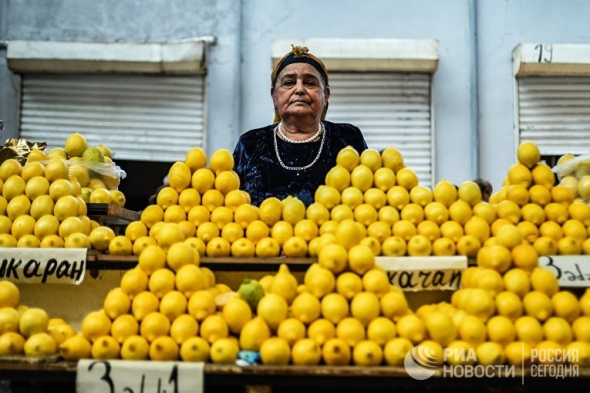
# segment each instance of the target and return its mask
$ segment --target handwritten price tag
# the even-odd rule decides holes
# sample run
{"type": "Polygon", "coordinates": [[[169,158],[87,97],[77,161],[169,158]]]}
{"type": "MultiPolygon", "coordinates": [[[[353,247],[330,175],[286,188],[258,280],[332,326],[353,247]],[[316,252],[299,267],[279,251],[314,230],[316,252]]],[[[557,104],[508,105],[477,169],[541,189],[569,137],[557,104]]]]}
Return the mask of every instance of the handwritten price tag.
{"type": "Polygon", "coordinates": [[[432,290],[455,289],[459,288],[462,271],[467,268],[467,257],[463,256],[439,257],[428,256],[430,257],[376,257],[376,264],[383,268],[386,272],[389,278],[391,284],[399,287],[405,291],[432,290]]]}
{"type": "Polygon", "coordinates": [[[76,379],[76,392],[81,393],[198,393],[203,392],[203,375],[204,363],[158,361],[96,360],[87,359],[78,361],[76,379]]]}
{"type": "Polygon", "coordinates": [[[560,286],[567,287],[590,287],[590,256],[586,255],[571,255],[567,256],[540,256],[538,260],[539,265],[551,271],[557,278],[560,286]]]}
{"type": "Polygon", "coordinates": [[[87,253],[87,249],[81,248],[0,248],[0,279],[6,280],[18,283],[41,283],[80,284],[84,278],[87,253]]]}

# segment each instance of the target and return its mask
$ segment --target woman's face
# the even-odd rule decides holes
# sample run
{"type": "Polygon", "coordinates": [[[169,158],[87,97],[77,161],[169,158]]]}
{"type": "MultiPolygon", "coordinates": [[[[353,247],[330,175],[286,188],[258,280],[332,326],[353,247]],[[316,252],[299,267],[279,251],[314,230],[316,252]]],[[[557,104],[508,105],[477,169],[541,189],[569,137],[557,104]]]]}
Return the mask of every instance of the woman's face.
{"type": "Polygon", "coordinates": [[[313,66],[305,63],[295,63],[286,67],[282,70],[277,79],[275,84],[271,90],[271,95],[275,106],[282,120],[299,119],[307,118],[317,123],[321,118],[322,113],[327,103],[330,93],[329,88],[326,87],[321,75],[313,66]]]}

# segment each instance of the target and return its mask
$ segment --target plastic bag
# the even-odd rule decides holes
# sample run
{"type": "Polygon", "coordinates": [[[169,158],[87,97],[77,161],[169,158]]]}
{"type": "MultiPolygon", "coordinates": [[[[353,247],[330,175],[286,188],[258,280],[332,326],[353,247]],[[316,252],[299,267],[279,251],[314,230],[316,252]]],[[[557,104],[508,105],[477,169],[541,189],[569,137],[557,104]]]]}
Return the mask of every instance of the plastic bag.
{"type": "MultiPolygon", "coordinates": [[[[69,159],[71,160],[63,160],[66,164],[68,168],[68,177],[77,179],[81,187],[88,187],[92,189],[101,188],[105,188],[109,190],[117,190],[121,179],[126,178],[126,172],[113,162],[109,163],[96,163],[69,159]]],[[[44,161],[38,161],[47,168],[47,164],[51,163],[51,159],[44,161]]]]}
{"type": "Polygon", "coordinates": [[[590,175],[590,154],[583,154],[575,157],[561,164],[554,166],[553,169],[560,181],[567,176],[573,176],[578,180],[582,178],[583,176],[590,175]]]}

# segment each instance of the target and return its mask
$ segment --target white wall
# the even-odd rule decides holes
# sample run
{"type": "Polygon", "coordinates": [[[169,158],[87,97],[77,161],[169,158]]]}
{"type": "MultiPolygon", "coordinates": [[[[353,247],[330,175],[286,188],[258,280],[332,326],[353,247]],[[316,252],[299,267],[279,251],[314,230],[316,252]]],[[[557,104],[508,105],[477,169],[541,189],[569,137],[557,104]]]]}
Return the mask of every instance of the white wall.
{"type": "Polygon", "coordinates": [[[590,2],[586,0],[548,1],[534,0],[507,1],[478,1],[478,30],[479,84],[480,140],[479,157],[481,174],[492,181],[495,191],[499,188],[511,165],[516,162],[517,132],[515,124],[514,78],[512,74],[512,50],[520,43],[557,43],[588,44],[590,40],[590,30],[588,23],[590,16],[590,2]]]}
{"type": "MultiPolygon", "coordinates": [[[[218,42],[209,48],[208,103],[207,114],[209,137],[207,148],[209,154],[220,148],[232,149],[240,133],[271,123],[272,107],[270,97],[271,43],[274,38],[401,38],[438,40],[440,53],[438,69],[434,75],[435,147],[436,181],[446,178],[456,184],[479,175],[490,179],[497,191],[510,165],[515,162],[516,133],[514,129],[514,100],[511,52],[520,42],[585,43],[590,42],[590,2],[586,0],[413,0],[300,0],[296,2],[285,0],[167,0],[133,1],[105,0],[99,2],[87,0],[0,0],[0,42],[18,39],[31,40],[62,40],[120,42],[162,42],[202,36],[215,36],[218,42]]],[[[0,45],[0,117],[6,121],[5,138],[16,136],[19,80],[6,66],[6,52],[0,45]]]]}

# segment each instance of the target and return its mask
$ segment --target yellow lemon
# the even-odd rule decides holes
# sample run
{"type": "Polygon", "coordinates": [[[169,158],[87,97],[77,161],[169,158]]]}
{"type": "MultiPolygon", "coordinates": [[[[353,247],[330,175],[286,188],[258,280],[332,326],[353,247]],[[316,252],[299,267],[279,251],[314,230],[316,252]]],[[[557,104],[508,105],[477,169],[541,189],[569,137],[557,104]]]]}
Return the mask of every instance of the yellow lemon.
{"type": "Polygon", "coordinates": [[[216,175],[214,185],[215,189],[219,191],[225,196],[227,196],[229,192],[239,190],[240,180],[236,172],[232,170],[225,170],[216,175]]]}
{"type": "Polygon", "coordinates": [[[458,337],[462,340],[468,343],[473,346],[476,346],[485,341],[487,337],[486,325],[484,321],[478,317],[473,315],[466,315],[459,324],[457,328],[458,337]]]}
{"type": "Polygon", "coordinates": [[[505,290],[511,292],[521,298],[530,291],[530,284],[529,275],[527,271],[521,268],[514,267],[504,273],[503,278],[505,290]]]}
{"type": "Polygon", "coordinates": [[[577,298],[573,293],[565,290],[560,290],[552,295],[551,299],[555,315],[564,319],[571,324],[579,317],[582,311],[577,298]]]}
{"type": "Polygon", "coordinates": [[[365,339],[366,335],[365,326],[361,322],[361,321],[353,317],[346,317],[339,322],[336,327],[336,337],[342,340],[347,343],[350,347],[354,347],[358,343],[365,339]]]}
{"type": "Polygon", "coordinates": [[[111,327],[111,322],[107,315],[102,311],[93,311],[84,316],[81,325],[81,332],[84,336],[84,337],[94,343],[98,338],[108,335],[110,331],[111,327]]]}
{"type": "Polygon", "coordinates": [[[525,141],[520,143],[517,149],[517,158],[519,162],[529,168],[535,167],[539,162],[541,158],[541,154],[539,148],[534,142],[530,141],[525,141]]]}
{"type": "Polygon", "coordinates": [[[532,288],[536,291],[540,291],[544,293],[550,297],[556,294],[559,290],[559,283],[556,276],[548,269],[541,267],[537,267],[532,270],[530,276],[530,280],[532,288]]]}
{"type": "Polygon", "coordinates": [[[400,211],[406,205],[410,202],[409,191],[405,188],[399,185],[397,185],[392,187],[387,191],[386,195],[388,204],[393,207],[400,211]]]}
{"type": "Polygon", "coordinates": [[[386,192],[392,187],[396,185],[396,179],[394,171],[392,169],[385,167],[380,167],[374,172],[373,181],[376,188],[386,192]]]}
{"type": "Polygon", "coordinates": [[[351,146],[347,146],[339,151],[336,158],[336,164],[344,167],[350,172],[359,164],[360,160],[360,156],[357,150],[351,146]]]}
{"type": "Polygon", "coordinates": [[[514,366],[525,367],[530,367],[532,363],[531,356],[532,358],[532,346],[528,343],[521,341],[514,341],[506,345],[504,349],[506,359],[509,364],[514,366]]]}
{"type": "Polygon", "coordinates": [[[383,353],[386,364],[393,367],[402,367],[404,363],[404,360],[408,352],[413,348],[413,344],[408,340],[400,337],[396,337],[388,341],[383,349],[383,353]]]}
{"type": "Polygon", "coordinates": [[[380,302],[378,297],[374,293],[362,291],[355,295],[351,301],[350,308],[351,315],[358,320],[365,326],[366,326],[375,318],[379,316],[380,312],[380,302]]]}
{"type": "Polygon", "coordinates": [[[262,201],[258,209],[259,219],[263,222],[271,228],[274,224],[282,219],[283,205],[280,199],[274,197],[270,197],[262,201]]]}
{"type": "Polygon", "coordinates": [[[310,366],[317,365],[320,363],[322,356],[322,351],[320,346],[313,340],[309,338],[305,338],[295,343],[291,350],[291,360],[294,365],[301,365],[310,366]]]}
{"type": "Polygon", "coordinates": [[[558,317],[553,316],[547,319],[543,324],[543,331],[545,340],[549,340],[557,343],[563,346],[565,346],[570,343],[573,339],[573,332],[571,326],[565,319],[558,317]]]}
{"type": "Polygon", "coordinates": [[[57,351],[57,344],[55,340],[48,334],[44,332],[42,332],[31,335],[25,342],[23,349],[25,356],[36,357],[49,356],[54,355],[57,351]]]}
{"type": "Polygon", "coordinates": [[[257,316],[263,319],[272,330],[276,330],[282,321],[287,318],[288,306],[287,301],[282,297],[273,293],[268,293],[258,302],[257,309],[257,316]]]}
{"type": "Polygon", "coordinates": [[[291,357],[291,349],[288,343],[283,339],[279,337],[272,337],[262,343],[260,350],[260,356],[263,364],[268,365],[288,365],[290,361],[291,357]]]}
{"type": "Polygon", "coordinates": [[[136,267],[129,270],[124,273],[121,279],[120,286],[122,291],[124,292],[132,299],[140,293],[148,289],[148,276],[140,267],[136,267]]]}
{"type": "Polygon", "coordinates": [[[195,146],[190,149],[186,154],[184,161],[193,173],[197,170],[206,166],[207,162],[207,157],[206,153],[203,148],[199,147],[200,146],[195,146]]]}
{"type": "Polygon", "coordinates": [[[325,185],[332,187],[341,192],[349,186],[351,181],[351,174],[349,170],[345,167],[337,164],[329,170],[325,177],[325,185]]]}
{"type": "MultiPolygon", "coordinates": [[[[533,244],[533,248],[534,248],[538,255],[557,255],[557,241],[551,236],[545,236],[541,235],[533,244]]],[[[538,266],[535,264],[531,266],[538,266]]]]}
{"type": "Polygon", "coordinates": [[[364,340],[356,344],[353,350],[353,361],[355,365],[360,366],[376,366],[380,365],[383,359],[383,352],[382,347],[375,342],[371,340],[364,340]]]}
{"type": "Polygon", "coordinates": [[[263,342],[269,338],[270,338],[270,329],[261,317],[254,317],[243,326],[239,336],[239,342],[241,350],[246,350],[259,351],[263,342]]]}
{"type": "Polygon", "coordinates": [[[211,169],[207,168],[200,168],[192,172],[191,183],[192,188],[196,190],[202,197],[205,192],[214,188],[215,180],[215,173],[211,169]]]}
{"type": "Polygon", "coordinates": [[[337,338],[332,338],[327,340],[322,347],[322,358],[327,365],[338,366],[349,365],[351,360],[351,351],[349,346],[344,340],[337,338]]]}
{"type": "Polygon", "coordinates": [[[486,324],[486,328],[489,341],[495,342],[503,346],[505,346],[514,340],[516,336],[516,330],[514,326],[512,321],[507,317],[503,315],[495,315],[490,318],[486,324]]]}
{"type": "Polygon", "coordinates": [[[225,149],[219,149],[212,154],[209,159],[209,168],[217,175],[223,171],[228,171],[233,169],[234,163],[234,159],[232,154],[229,150],[225,149]]]}
{"type": "Polygon", "coordinates": [[[112,323],[110,333],[113,338],[120,344],[123,344],[127,338],[139,334],[139,323],[132,315],[128,314],[122,314],[115,318],[112,323]]]}
{"type": "Polygon", "coordinates": [[[334,324],[330,321],[324,318],[319,318],[312,322],[309,326],[307,330],[307,337],[315,341],[318,345],[323,346],[326,341],[335,337],[336,331],[334,324]]]}
{"type": "Polygon", "coordinates": [[[403,167],[396,172],[396,183],[400,186],[404,188],[409,191],[414,187],[417,186],[419,181],[416,172],[412,169],[408,167],[403,167]]]}
{"type": "Polygon", "coordinates": [[[191,294],[187,305],[187,309],[190,315],[196,318],[196,320],[200,322],[210,315],[214,314],[216,310],[216,306],[214,297],[208,291],[204,290],[198,290],[191,294]]]}
{"type": "Polygon", "coordinates": [[[206,340],[211,344],[213,344],[219,340],[229,337],[229,329],[227,324],[222,316],[218,314],[214,314],[206,317],[201,323],[199,329],[199,335],[206,340]]]}
{"type": "Polygon", "coordinates": [[[338,294],[342,295],[345,299],[350,300],[358,293],[363,289],[362,279],[359,275],[351,272],[345,272],[337,276],[336,285],[336,289],[338,294]]]}
{"type": "Polygon", "coordinates": [[[546,293],[541,291],[533,290],[525,295],[523,298],[523,303],[526,315],[532,316],[540,321],[544,321],[553,315],[553,308],[552,304],[551,299],[546,293]]]}
{"type": "Polygon", "coordinates": [[[158,336],[149,346],[149,356],[150,360],[159,361],[173,361],[178,359],[179,353],[179,347],[176,343],[171,337],[167,336],[158,336]]]}
{"type": "Polygon", "coordinates": [[[277,336],[281,338],[286,341],[291,348],[297,341],[306,337],[306,326],[298,319],[293,317],[289,317],[281,322],[277,330],[277,336]]]}
{"type": "Polygon", "coordinates": [[[518,340],[526,343],[533,346],[542,341],[544,336],[542,326],[538,320],[532,316],[525,315],[518,318],[514,323],[518,340]]]}
{"type": "Polygon", "coordinates": [[[69,179],[69,170],[65,160],[58,158],[54,158],[49,160],[45,165],[45,177],[51,182],[60,179],[69,179]]]}
{"type": "Polygon", "coordinates": [[[363,193],[367,190],[373,186],[374,175],[372,169],[365,165],[360,164],[354,168],[350,175],[350,184],[354,187],[359,189],[363,193]]]}
{"type": "Polygon", "coordinates": [[[468,180],[461,183],[458,188],[457,193],[458,198],[468,203],[472,207],[482,201],[482,197],[481,190],[478,184],[470,180],[468,180]]]}

